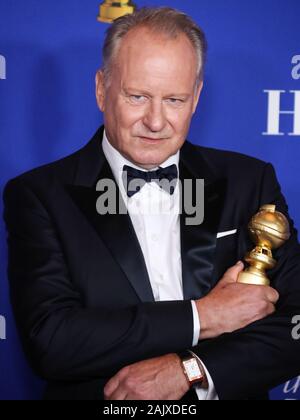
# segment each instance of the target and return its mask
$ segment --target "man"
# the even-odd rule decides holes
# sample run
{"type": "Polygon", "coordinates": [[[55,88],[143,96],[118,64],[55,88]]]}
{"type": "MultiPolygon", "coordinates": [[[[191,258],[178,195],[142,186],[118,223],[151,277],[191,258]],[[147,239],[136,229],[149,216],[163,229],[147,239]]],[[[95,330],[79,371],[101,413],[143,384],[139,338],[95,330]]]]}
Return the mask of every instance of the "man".
{"type": "Polygon", "coordinates": [[[279,265],[270,273],[272,287],[237,284],[237,276],[243,269],[242,257],[254,246],[248,237],[247,224],[262,205],[274,203],[288,217],[287,208],[271,165],[245,156],[194,146],[185,140],[202,90],[206,46],[204,34],[189,17],[172,9],[144,9],[116,21],[108,32],[104,48],[104,66],[96,75],[96,95],[99,107],[104,114],[105,125],[83,149],[65,159],[30,172],[11,181],[5,191],[5,219],[8,227],[9,263],[12,302],[26,353],[36,371],[48,381],[46,399],[105,399],[109,400],[140,399],[255,399],[264,397],[269,389],[299,373],[299,341],[292,340],[292,317],[300,312],[300,249],[291,219],[292,238],[275,254],[279,265]],[[205,216],[202,224],[188,224],[186,211],[152,214],[143,212],[148,202],[168,200],[169,210],[176,210],[181,197],[179,183],[189,180],[205,179],[205,216]],[[103,179],[115,182],[128,215],[120,211],[103,214],[97,204],[103,179]],[[124,175],[144,181],[142,186],[134,191],[124,182],[124,175]],[[164,178],[177,181],[175,189],[164,190],[156,181],[164,178]]]}

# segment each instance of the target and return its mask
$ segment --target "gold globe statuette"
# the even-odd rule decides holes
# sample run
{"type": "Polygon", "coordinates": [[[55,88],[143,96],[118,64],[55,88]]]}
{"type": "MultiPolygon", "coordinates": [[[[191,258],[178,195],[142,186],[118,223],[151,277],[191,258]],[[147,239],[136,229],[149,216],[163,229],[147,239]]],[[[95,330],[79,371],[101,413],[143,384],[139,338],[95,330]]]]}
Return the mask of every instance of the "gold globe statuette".
{"type": "Polygon", "coordinates": [[[245,260],[249,265],[247,269],[240,273],[238,279],[238,283],[269,286],[270,282],[266,274],[266,270],[273,269],[277,263],[272,254],[272,250],[280,248],[290,237],[290,232],[289,223],[286,217],[281,213],[276,210],[276,205],[264,205],[259,211],[251,220],[248,226],[252,240],[256,243],[256,247],[250,253],[246,255],[245,260]]]}
{"type": "Polygon", "coordinates": [[[135,10],[136,6],[133,4],[131,0],[122,0],[118,1],[110,0],[105,0],[100,6],[100,10],[98,18],[98,21],[107,23],[111,23],[115,20],[120,17],[128,14],[132,14],[135,10]]]}

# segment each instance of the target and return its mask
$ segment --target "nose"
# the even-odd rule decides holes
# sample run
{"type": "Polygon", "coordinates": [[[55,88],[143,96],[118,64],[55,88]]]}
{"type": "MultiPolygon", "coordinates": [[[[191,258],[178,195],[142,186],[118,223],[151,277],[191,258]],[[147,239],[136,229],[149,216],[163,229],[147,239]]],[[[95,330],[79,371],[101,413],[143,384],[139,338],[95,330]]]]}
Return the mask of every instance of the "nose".
{"type": "Polygon", "coordinates": [[[164,113],[163,104],[159,101],[153,101],[149,106],[144,117],[143,122],[146,127],[152,132],[159,132],[163,130],[166,124],[166,119],[164,113]]]}

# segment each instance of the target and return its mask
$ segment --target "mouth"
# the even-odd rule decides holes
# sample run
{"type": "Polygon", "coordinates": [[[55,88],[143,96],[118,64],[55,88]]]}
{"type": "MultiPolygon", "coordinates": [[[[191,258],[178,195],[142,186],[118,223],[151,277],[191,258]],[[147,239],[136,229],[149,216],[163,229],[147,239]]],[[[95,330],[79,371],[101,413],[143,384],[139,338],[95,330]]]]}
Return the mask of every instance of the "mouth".
{"type": "Polygon", "coordinates": [[[157,139],[145,137],[138,137],[142,140],[141,141],[152,144],[156,144],[165,140],[166,140],[165,138],[161,138],[157,139]]]}

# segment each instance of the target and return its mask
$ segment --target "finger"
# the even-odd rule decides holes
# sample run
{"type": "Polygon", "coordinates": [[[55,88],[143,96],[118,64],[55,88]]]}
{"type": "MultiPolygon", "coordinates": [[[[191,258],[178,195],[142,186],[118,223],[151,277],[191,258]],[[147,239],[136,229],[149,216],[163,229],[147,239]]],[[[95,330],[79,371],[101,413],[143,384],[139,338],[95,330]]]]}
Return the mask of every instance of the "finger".
{"type": "Polygon", "coordinates": [[[108,399],[112,401],[116,401],[120,400],[120,401],[128,399],[127,398],[127,392],[124,388],[120,387],[111,395],[112,396],[108,399]]]}
{"type": "Polygon", "coordinates": [[[276,310],[275,306],[271,303],[270,303],[268,307],[268,315],[272,315],[276,310]]]}
{"type": "Polygon", "coordinates": [[[268,303],[262,312],[257,313],[253,319],[252,319],[251,323],[253,323],[257,321],[259,321],[263,319],[268,316],[272,315],[275,311],[276,310],[274,305],[272,303],[268,303]]]}
{"type": "Polygon", "coordinates": [[[109,382],[105,385],[104,389],[104,393],[105,399],[110,399],[111,395],[116,391],[119,386],[119,380],[117,376],[116,376],[109,380],[109,382]]]}
{"type": "Polygon", "coordinates": [[[239,261],[237,264],[227,270],[222,279],[220,283],[223,285],[226,284],[232,283],[236,283],[238,278],[239,273],[240,273],[243,271],[244,267],[244,265],[242,261],[239,261]]]}
{"type": "Polygon", "coordinates": [[[275,305],[278,301],[280,297],[279,293],[274,289],[270,287],[267,287],[266,290],[266,294],[268,301],[275,305]]]}

